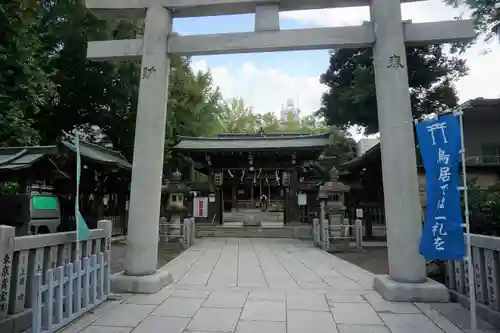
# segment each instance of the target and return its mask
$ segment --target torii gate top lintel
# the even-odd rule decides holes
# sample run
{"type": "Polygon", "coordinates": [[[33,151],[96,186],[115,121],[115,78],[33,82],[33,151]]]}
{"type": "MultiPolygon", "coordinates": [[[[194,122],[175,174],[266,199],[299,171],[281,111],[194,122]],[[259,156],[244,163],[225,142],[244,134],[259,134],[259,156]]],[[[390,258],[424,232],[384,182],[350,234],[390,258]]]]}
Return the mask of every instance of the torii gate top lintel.
{"type": "MultiPolygon", "coordinates": [[[[145,16],[147,8],[153,5],[161,5],[173,11],[175,17],[194,17],[245,14],[255,13],[258,6],[274,5],[278,6],[280,11],[310,10],[315,9],[340,8],[345,7],[368,6],[371,0],[86,0],[86,6],[90,9],[98,16],[104,18],[141,18],[145,16]]],[[[423,1],[425,0],[401,0],[402,3],[409,2],[423,1]]]]}

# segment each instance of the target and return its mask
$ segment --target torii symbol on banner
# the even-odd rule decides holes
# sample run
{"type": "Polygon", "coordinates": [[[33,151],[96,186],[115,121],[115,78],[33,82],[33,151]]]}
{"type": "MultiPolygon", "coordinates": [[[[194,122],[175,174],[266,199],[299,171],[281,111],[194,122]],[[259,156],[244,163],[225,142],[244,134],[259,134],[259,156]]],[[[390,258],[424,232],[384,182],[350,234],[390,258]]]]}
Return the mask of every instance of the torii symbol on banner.
{"type": "Polygon", "coordinates": [[[446,127],[447,127],[445,122],[441,122],[443,123],[436,123],[426,127],[431,134],[432,140],[433,141],[433,145],[436,145],[435,131],[437,130],[441,130],[442,138],[443,136],[444,143],[448,143],[445,131],[446,127]]]}

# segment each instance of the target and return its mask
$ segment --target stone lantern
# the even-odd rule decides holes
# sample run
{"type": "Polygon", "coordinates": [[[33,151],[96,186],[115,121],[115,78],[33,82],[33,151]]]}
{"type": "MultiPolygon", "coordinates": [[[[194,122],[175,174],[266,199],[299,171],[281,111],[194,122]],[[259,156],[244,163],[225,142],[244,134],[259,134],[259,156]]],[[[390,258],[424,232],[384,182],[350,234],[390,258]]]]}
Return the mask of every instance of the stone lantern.
{"type": "Polygon", "coordinates": [[[336,239],[341,241],[339,242],[344,244],[343,237],[346,236],[348,222],[345,224],[345,214],[346,208],[344,204],[345,195],[350,189],[348,186],[336,180],[327,182],[319,188],[318,198],[320,202],[320,223],[322,231],[322,245],[325,250],[330,250],[332,246],[329,241],[336,239]]]}
{"type": "Polygon", "coordinates": [[[176,234],[181,235],[181,221],[185,216],[187,208],[184,204],[184,199],[189,190],[181,181],[182,177],[182,173],[178,169],[170,176],[170,181],[167,185],[163,187],[163,191],[168,197],[166,205],[167,219],[168,230],[160,231],[166,233],[176,234]]]}

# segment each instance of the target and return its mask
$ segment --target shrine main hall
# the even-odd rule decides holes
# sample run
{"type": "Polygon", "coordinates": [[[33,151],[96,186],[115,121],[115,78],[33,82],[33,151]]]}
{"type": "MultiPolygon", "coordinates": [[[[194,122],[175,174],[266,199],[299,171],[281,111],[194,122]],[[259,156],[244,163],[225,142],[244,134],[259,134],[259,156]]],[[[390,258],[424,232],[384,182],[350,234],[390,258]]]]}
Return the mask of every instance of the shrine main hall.
{"type": "Polygon", "coordinates": [[[312,218],[317,212],[318,202],[317,198],[318,187],[325,179],[316,162],[330,141],[328,132],[319,134],[281,133],[223,133],[213,137],[181,137],[174,150],[191,159],[195,170],[207,175],[211,184],[211,193],[209,193],[209,213],[208,220],[216,224],[222,224],[229,221],[235,221],[231,217],[246,213],[266,212],[266,216],[271,216],[275,222],[286,224],[293,223],[312,223],[312,218]],[[264,199],[267,205],[260,205],[264,199]]]}

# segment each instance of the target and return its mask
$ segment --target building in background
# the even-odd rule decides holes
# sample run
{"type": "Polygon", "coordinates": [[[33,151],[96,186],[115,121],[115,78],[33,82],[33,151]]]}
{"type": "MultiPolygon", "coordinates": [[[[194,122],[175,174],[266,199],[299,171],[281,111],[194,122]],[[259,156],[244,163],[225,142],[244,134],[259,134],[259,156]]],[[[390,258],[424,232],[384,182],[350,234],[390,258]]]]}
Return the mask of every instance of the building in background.
{"type": "Polygon", "coordinates": [[[300,118],[300,114],[301,112],[297,102],[296,106],[295,103],[293,99],[288,99],[285,106],[282,105],[282,107],[280,113],[280,119],[281,121],[285,121],[289,119],[289,115],[291,115],[292,119],[297,120],[301,119],[300,118]]]}
{"type": "Polygon", "coordinates": [[[359,157],[366,153],[367,151],[376,145],[380,142],[380,139],[376,138],[361,138],[356,144],[356,151],[357,157],[359,157]]]}

